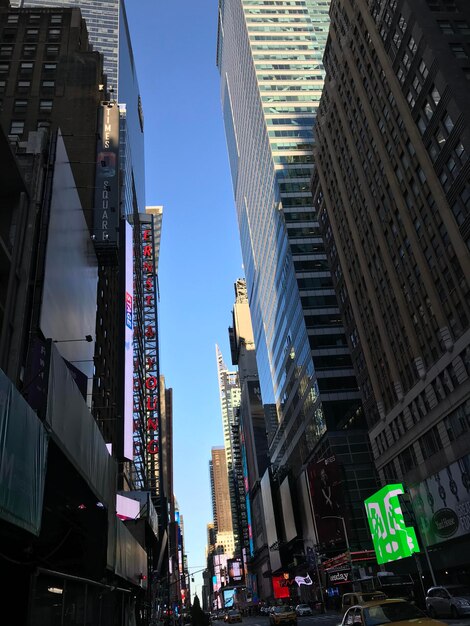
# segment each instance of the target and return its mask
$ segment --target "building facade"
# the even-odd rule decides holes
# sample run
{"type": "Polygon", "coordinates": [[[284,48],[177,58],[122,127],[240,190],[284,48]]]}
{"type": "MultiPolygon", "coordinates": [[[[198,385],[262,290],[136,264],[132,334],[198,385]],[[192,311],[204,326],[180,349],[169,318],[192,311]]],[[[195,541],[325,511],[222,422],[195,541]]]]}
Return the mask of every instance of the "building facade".
{"type": "MultiPolygon", "coordinates": [[[[106,93],[109,100],[119,102],[121,116],[120,151],[121,163],[123,171],[123,188],[121,210],[123,214],[132,215],[134,202],[138,204],[138,211],[145,212],[144,147],[143,131],[144,125],[143,113],[124,0],[105,0],[99,3],[93,0],[12,0],[12,6],[43,9],[55,7],[62,8],[80,8],[87,25],[90,41],[95,49],[103,54],[103,69],[107,78],[106,93]]],[[[56,24],[52,27],[57,36],[61,36],[60,25],[56,24]]]]}
{"type": "Polygon", "coordinates": [[[219,3],[219,20],[217,61],[221,77],[221,97],[253,328],[262,398],[266,408],[271,460],[274,465],[295,467],[297,472],[307,459],[327,427],[336,428],[342,421],[353,419],[360,405],[359,396],[318,224],[315,218],[309,189],[312,161],[312,130],[323,85],[324,73],[322,57],[329,24],[328,3],[310,0],[279,5],[269,0],[234,0],[219,3]]]}
{"type": "Polygon", "coordinates": [[[466,1],[396,0],[392,2],[336,0],[332,4],[332,25],[325,55],[327,77],[316,124],[315,171],[312,181],[315,206],[319,213],[366,412],[375,461],[382,483],[403,482],[412,495],[415,514],[436,571],[448,578],[468,566],[469,536],[464,514],[469,502],[470,312],[469,306],[470,168],[470,10],[466,1]]]}
{"type": "Polygon", "coordinates": [[[230,493],[229,488],[227,466],[225,447],[213,447],[211,452],[210,473],[214,528],[217,533],[233,533],[230,493]]]}
{"type": "Polygon", "coordinates": [[[337,464],[336,482],[342,485],[341,512],[336,514],[351,520],[350,538],[355,548],[368,548],[370,542],[361,498],[376,484],[360,396],[311,190],[313,131],[324,82],[323,56],[329,28],[329,2],[310,0],[227,0],[219,2],[217,62],[221,78],[221,99],[236,206],[262,401],[268,438],[270,464],[260,481],[261,497],[258,515],[263,511],[271,574],[307,575],[306,549],[321,543],[332,556],[347,547],[343,530],[331,538],[327,527],[317,522],[328,513],[320,507],[312,518],[312,495],[318,462],[331,457],[337,464]]]}

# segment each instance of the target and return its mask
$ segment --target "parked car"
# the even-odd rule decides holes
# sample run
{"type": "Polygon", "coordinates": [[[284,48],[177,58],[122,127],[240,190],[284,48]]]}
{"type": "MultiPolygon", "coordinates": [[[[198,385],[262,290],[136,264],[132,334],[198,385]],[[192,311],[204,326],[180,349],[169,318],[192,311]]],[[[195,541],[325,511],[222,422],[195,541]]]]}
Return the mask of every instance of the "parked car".
{"type": "Polygon", "coordinates": [[[232,609],[227,612],[225,621],[228,623],[242,622],[242,617],[241,612],[235,609],[232,609]]]}
{"type": "Polygon", "coordinates": [[[431,587],[428,591],[425,602],[427,611],[431,617],[442,616],[450,616],[453,618],[470,615],[470,587],[463,585],[448,585],[444,586],[431,587]]]}
{"type": "Polygon", "coordinates": [[[343,615],[350,607],[354,605],[363,604],[370,601],[387,599],[387,595],[382,592],[378,591],[373,591],[371,592],[357,592],[347,593],[343,594],[341,602],[342,610],[343,615]]]}
{"type": "Polygon", "coordinates": [[[298,617],[299,616],[303,616],[307,615],[309,616],[313,615],[313,612],[310,606],[306,604],[299,604],[295,607],[295,611],[298,617]]]}
{"type": "Polygon", "coordinates": [[[405,600],[397,599],[387,599],[367,602],[360,605],[355,605],[348,609],[344,615],[341,626],[390,626],[399,622],[401,626],[408,624],[411,626],[445,626],[445,623],[430,618],[413,604],[405,600]]]}
{"type": "Polygon", "coordinates": [[[285,606],[275,606],[270,613],[269,616],[271,626],[282,624],[297,624],[297,615],[295,611],[291,607],[285,606]]]}

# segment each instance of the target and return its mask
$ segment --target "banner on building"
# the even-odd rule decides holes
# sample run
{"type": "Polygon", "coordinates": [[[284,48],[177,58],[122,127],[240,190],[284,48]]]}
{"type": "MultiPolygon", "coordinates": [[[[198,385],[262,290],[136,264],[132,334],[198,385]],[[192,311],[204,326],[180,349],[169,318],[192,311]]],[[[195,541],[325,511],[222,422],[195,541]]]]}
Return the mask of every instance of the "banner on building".
{"type": "Polygon", "coordinates": [[[346,510],[344,498],[343,483],[341,468],[334,455],[326,459],[308,465],[308,476],[318,538],[320,545],[329,545],[344,544],[346,540],[343,525],[341,518],[344,518],[346,526],[349,517],[346,510]]]}
{"type": "Polygon", "coordinates": [[[242,562],[240,558],[236,558],[234,559],[228,559],[227,562],[228,571],[229,585],[236,585],[241,583],[244,579],[244,575],[242,562]]]}
{"type": "Polygon", "coordinates": [[[120,121],[118,104],[113,103],[103,103],[99,110],[99,118],[95,186],[94,236],[96,245],[100,246],[113,244],[117,246],[118,238],[118,226],[120,213],[119,206],[119,125],[120,121]]]}
{"type": "Polygon", "coordinates": [[[470,455],[466,455],[419,484],[409,487],[413,509],[422,538],[426,546],[432,545],[443,542],[451,538],[456,538],[470,533],[470,455]]]}

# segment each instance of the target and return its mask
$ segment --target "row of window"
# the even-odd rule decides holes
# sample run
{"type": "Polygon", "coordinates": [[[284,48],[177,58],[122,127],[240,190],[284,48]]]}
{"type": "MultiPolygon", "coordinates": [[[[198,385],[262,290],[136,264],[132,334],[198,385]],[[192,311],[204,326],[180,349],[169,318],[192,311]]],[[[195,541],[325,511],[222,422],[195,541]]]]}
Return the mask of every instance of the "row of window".
{"type": "MultiPolygon", "coordinates": [[[[38,46],[35,44],[24,44],[22,50],[22,58],[36,58],[37,54],[38,46]]],[[[59,45],[55,44],[49,44],[45,46],[45,55],[48,57],[54,57],[58,55],[59,51],[59,45]]],[[[0,46],[0,57],[7,58],[11,57],[12,53],[9,46],[0,46]]]]}
{"type": "MultiPolygon", "coordinates": [[[[24,33],[23,40],[27,42],[34,42],[39,41],[40,28],[27,28],[24,33]]],[[[49,42],[57,42],[61,40],[62,34],[62,30],[59,28],[48,28],[45,39],[49,42]]],[[[2,41],[7,42],[11,41],[12,42],[16,41],[18,38],[16,31],[11,30],[2,32],[2,41]]],[[[13,52],[14,44],[4,44],[0,47],[4,48],[5,54],[9,54],[6,51],[9,50],[10,56],[13,52]]]]}
{"type": "MultiPolygon", "coordinates": [[[[440,402],[444,401],[451,392],[470,376],[470,348],[468,348],[454,359],[453,363],[432,381],[431,385],[414,400],[376,437],[375,442],[379,456],[383,454],[390,446],[399,441],[406,431],[419,421],[440,402]]],[[[468,400],[444,419],[444,425],[450,441],[454,441],[470,429],[470,400],[468,400]]],[[[443,448],[437,427],[435,426],[424,434],[418,441],[424,460],[443,448]]],[[[409,448],[397,456],[403,473],[415,467],[413,445],[409,448]]]]}
{"type": "MultiPolygon", "coordinates": [[[[62,24],[62,14],[55,14],[53,13],[49,15],[49,24],[54,25],[62,24]]],[[[9,13],[7,17],[7,22],[9,25],[18,24],[20,15],[19,13],[9,13]]],[[[40,21],[44,14],[42,13],[28,13],[28,21],[31,23],[36,23],[40,21]]]]}
{"type": "MultiPolygon", "coordinates": [[[[33,73],[34,67],[34,62],[30,61],[20,62],[19,69],[19,73],[22,75],[28,75],[33,73]]],[[[42,63],[42,69],[43,73],[49,73],[54,71],[58,68],[56,63],[42,63]]],[[[9,73],[10,69],[10,63],[0,63],[0,74],[5,74],[9,73]]]]}

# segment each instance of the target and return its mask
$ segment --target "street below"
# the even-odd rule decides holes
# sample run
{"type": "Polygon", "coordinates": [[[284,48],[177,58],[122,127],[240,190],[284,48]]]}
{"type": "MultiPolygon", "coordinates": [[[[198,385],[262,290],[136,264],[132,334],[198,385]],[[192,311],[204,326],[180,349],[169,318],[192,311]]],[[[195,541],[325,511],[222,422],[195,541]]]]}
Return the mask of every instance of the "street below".
{"type": "MultiPolygon", "coordinates": [[[[297,626],[338,626],[341,622],[342,619],[339,613],[333,612],[328,612],[324,614],[316,614],[312,616],[308,616],[298,617],[297,626]]],[[[245,626],[269,626],[269,617],[261,615],[243,617],[243,622],[241,623],[245,626]]],[[[441,618],[437,621],[443,622],[452,626],[470,626],[470,618],[449,619],[445,618],[441,618]]],[[[224,624],[223,620],[213,620],[212,622],[213,626],[223,626],[224,624]]]]}

